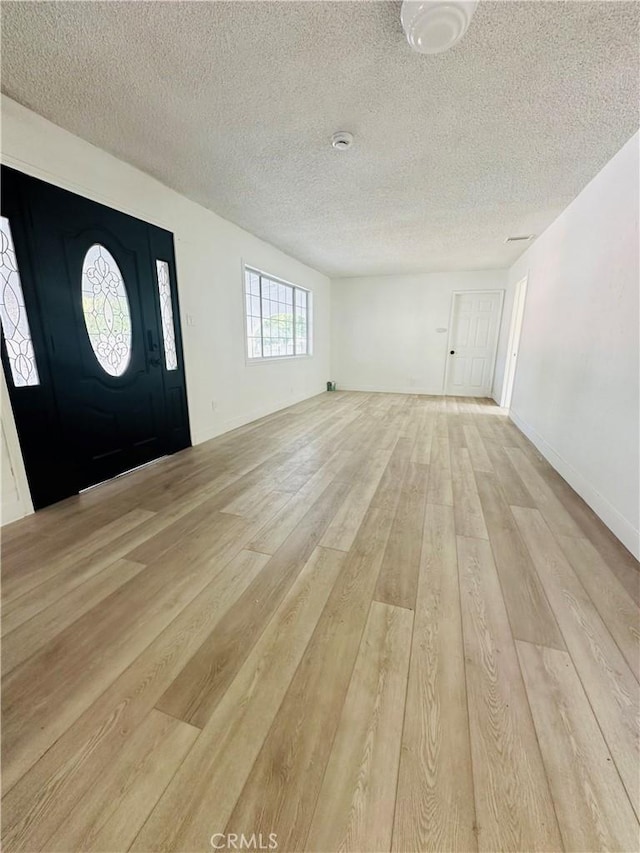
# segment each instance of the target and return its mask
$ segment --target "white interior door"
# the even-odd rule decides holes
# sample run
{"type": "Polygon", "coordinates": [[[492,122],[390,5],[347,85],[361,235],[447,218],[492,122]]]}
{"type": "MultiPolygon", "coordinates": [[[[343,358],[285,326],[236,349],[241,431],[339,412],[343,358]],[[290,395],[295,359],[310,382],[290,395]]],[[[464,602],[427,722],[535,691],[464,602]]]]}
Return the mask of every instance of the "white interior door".
{"type": "Polygon", "coordinates": [[[445,394],[453,396],[489,396],[491,392],[500,324],[504,291],[469,291],[454,293],[453,297],[445,382],[445,394]]]}

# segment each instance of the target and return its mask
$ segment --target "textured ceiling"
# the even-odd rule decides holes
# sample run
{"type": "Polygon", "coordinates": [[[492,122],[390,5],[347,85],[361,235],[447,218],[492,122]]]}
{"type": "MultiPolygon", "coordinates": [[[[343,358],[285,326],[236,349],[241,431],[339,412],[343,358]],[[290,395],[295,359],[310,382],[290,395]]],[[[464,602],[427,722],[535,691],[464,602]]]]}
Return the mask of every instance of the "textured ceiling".
{"type": "Polygon", "coordinates": [[[541,232],[638,128],[639,4],[635,2],[481,2],[466,37],[450,52],[437,56],[417,55],[408,48],[399,24],[399,2],[14,2],[2,1],[2,88],[9,96],[322,271],[335,276],[508,266],[527,246],[504,244],[507,235],[541,232]],[[328,143],[332,132],[344,129],[355,134],[354,148],[335,152],[328,143]]]}

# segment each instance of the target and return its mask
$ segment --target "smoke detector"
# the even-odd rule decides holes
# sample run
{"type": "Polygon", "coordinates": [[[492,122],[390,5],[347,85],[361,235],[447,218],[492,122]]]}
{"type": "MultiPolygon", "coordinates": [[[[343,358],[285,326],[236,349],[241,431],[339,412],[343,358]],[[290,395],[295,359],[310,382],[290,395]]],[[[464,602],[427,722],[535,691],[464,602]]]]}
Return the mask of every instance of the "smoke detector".
{"type": "Polygon", "coordinates": [[[401,9],[401,23],[409,44],[414,51],[426,54],[436,54],[444,52],[454,46],[465,34],[478,4],[478,0],[404,0],[401,9]]]}
{"type": "Polygon", "coordinates": [[[353,136],[350,132],[341,131],[333,134],[331,141],[332,147],[338,150],[345,150],[351,147],[353,143],[353,136]]]}

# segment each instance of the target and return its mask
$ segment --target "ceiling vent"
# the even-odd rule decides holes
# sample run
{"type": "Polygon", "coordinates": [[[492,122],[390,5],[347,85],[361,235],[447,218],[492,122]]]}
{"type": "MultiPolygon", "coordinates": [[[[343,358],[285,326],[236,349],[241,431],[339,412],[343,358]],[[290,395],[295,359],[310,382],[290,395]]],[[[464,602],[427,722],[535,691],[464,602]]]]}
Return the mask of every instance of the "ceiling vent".
{"type": "Polygon", "coordinates": [[[506,243],[519,242],[524,242],[528,241],[532,239],[534,235],[521,235],[517,236],[513,236],[507,237],[505,241],[506,243]]]}

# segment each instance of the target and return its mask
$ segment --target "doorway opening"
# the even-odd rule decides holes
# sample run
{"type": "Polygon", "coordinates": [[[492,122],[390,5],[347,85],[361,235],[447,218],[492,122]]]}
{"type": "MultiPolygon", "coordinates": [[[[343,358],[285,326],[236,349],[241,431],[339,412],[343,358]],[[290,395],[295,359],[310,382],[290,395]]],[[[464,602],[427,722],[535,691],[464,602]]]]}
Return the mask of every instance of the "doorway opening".
{"type": "Polygon", "coordinates": [[[510,329],[504,380],[500,402],[501,407],[510,409],[515,381],[518,353],[523,322],[528,278],[526,276],[516,284],[510,329]]]}

